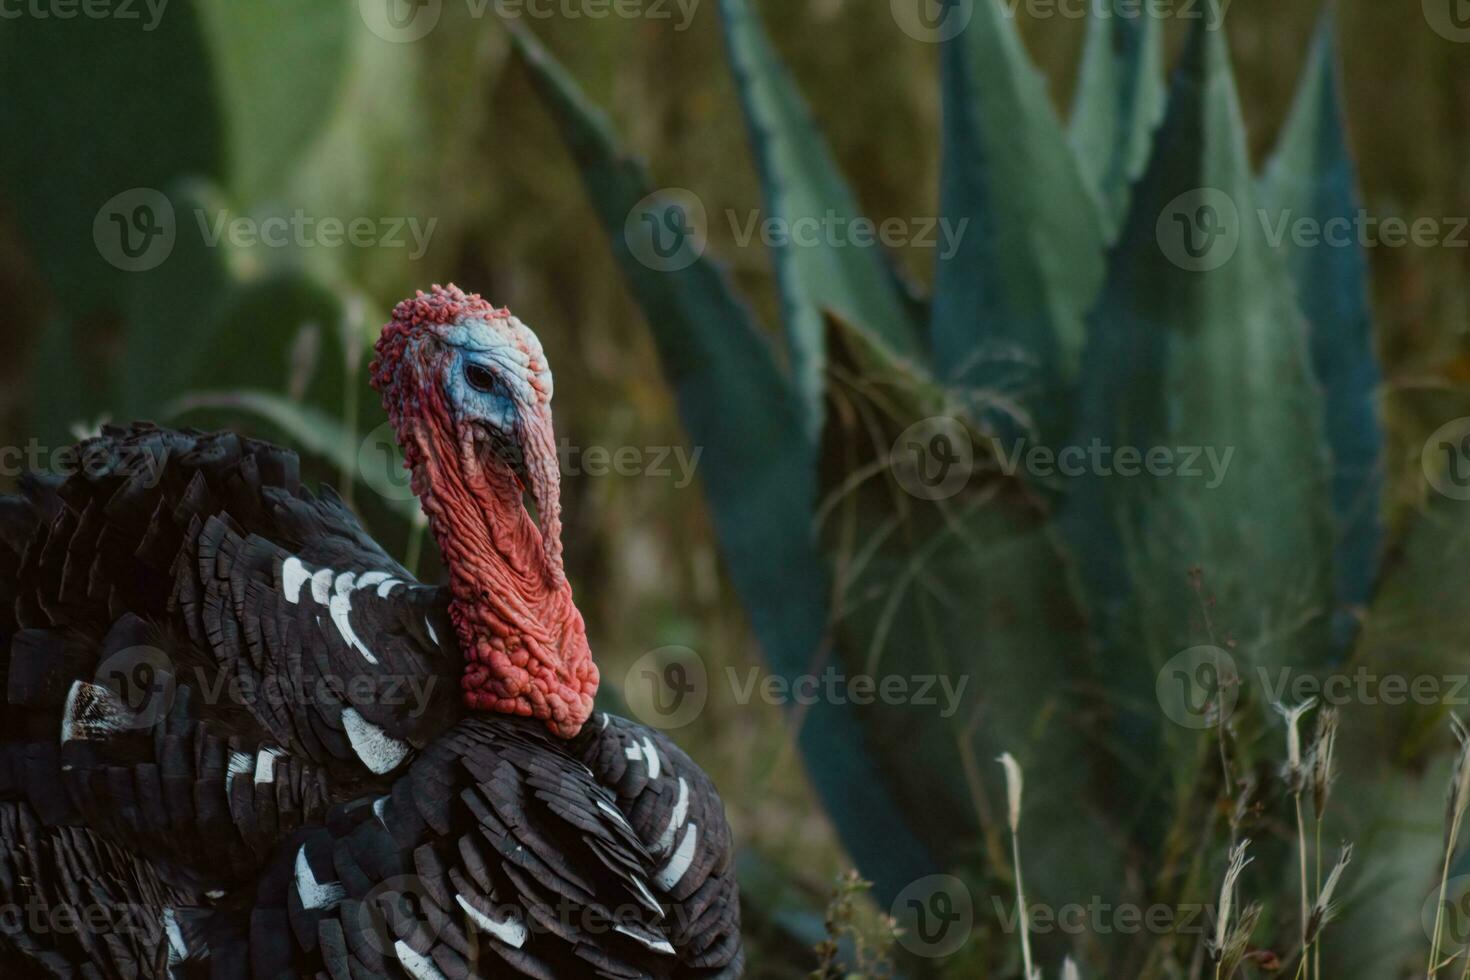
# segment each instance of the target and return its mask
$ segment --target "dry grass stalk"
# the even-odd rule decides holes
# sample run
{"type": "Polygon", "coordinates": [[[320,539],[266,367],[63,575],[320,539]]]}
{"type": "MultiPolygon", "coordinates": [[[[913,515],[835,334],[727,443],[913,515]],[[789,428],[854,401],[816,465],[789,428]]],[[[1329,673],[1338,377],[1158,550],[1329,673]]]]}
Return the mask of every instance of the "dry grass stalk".
{"type": "Polygon", "coordinates": [[[1443,965],[1439,960],[1450,865],[1457,846],[1466,810],[1470,803],[1470,733],[1457,715],[1452,715],[1451,724],[1459,746],[1447,795],[1445,820],[1444,853],[1432,940],[1426,976],[1427,980],[1432,980],[1443,965]]]}
{"type": "Polygon", "coordinates": [[[1012,834],[1012,851],[1024,970],[1027,980],[1039,980],[1039,975],[1034,967],[1029,935],[1029,919],[1024,893],[1019,834],[1021,819],[1023,784],[1023,773],[1019,764],[1010,753],[1003,753],[997,760],[1005,770],[1008,806],[1008,820],[1012,834]]]}

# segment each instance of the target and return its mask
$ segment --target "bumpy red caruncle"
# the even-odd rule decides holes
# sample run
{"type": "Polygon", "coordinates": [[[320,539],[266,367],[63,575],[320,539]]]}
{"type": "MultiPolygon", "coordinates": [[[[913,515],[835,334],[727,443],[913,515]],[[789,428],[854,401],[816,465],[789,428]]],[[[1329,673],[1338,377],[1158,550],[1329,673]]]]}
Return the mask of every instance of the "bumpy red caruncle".
{"type": "Polygon", "coordinates": [[[574,736],[590,715],[599,678],[562,564],[559,467],[551,411],[552,377],[537,337],[506,310],[453,286],[433,288],[397,305],[379,340],[371,375],[413,475],[413,486],[450,572],[451,612],[465,660],[464,699],[470,708],[540,718],[560,737],[574,736]],[[467,328],[478,341],[509,350],[498,366],[518,372],[507,387],[515,401],[516,435],[528,488],[508,462],[486,459],[479,430],[458,410],[449,387],[450,366],[455,360],[454,339],[467,328]],[[526,512],[521,496],[527,488],[535,501],[539,524],[526,512]]]}

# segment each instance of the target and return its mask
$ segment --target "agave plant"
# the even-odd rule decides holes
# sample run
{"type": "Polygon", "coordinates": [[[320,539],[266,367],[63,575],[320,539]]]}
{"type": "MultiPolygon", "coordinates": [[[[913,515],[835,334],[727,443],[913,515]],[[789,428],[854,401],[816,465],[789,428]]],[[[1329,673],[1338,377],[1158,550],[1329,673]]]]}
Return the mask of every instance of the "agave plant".
{"type": "MultiPolygon", "coordinates": [[[[1431,614],[1465,570],[1463,517],[1441,507],[1417,516],[1388,548],[1381,511],[1384,451],[1364,254],[1359,248],[1296,247],[1272,232],[1273,222],[1351,217],[1359,207],[1339,101],[1333,27],[1324,17],[1287,124],[1263,173],[1253,171],[1224,35],[1197,21],[1166,87],[1161,23],[1144,15],[1093,18],[1071,124],[1064,126],[1001,5],[980,0],[966,27],[942,45],[943,147],[939,217],[967,230],[957,250],[935,262],[931,295],[917,295],[878,246],[773,244],[783,331],[774,344],[713,259],[693,250],[674,263],[649,262],[639,227],[688,227],[687,200],[660,194],[601,113],[529,32],[513,29],[518,48],[574,157],[633,294],[645,312],[691,441],[704,448],[706,492],[727,565],[774,672],[790,679],[834,666],[845,674],[936,675],[973,682],[953,716],[919,705],[823,703],[806,710],[797,735],[811,778],[848,850],[885,904],[935,872],[957,873],[989,895],[1006,893],[1004,817],[988,760],[1009,749],[1036,775],[1027,800],[1028,890],[1050,903],[1117,894],[1124,866],[1145,883],[1173,871],[1172,834],[1200,816],[1180,803],[1197,783],[1202,733],[1169,722],[1155,693],[1164,665],[1199,644],[1225,645],[1241,671],[1319,672],[1344,663],[1393,664],[1408,648],[1442,671],[1466,631],[1431,614]],[[1216,454],[1217,480],[1091,464],[1070,480],[1014,464],[1035,446],[1053,455],[1093,449],[1216,454]],[[930,450],[960,457],[969,478],[940,494],[903,489],[930,450]],[[1209,583],[1203,614],[1192,568],[1209,583]]],[[[770,218],[859,218],[858,205],[747,0],[720,0],[725,35],[770,218]]],[[[1399,903],[1393,929],[1372,899],[1357,902],[1377,938],[1353,950],[1355,970],[1400,962],[1422,890],[1399,858],[1412,837],[1425,889],[1433,867],[1433,829],[1424,837],[1381,835],[1375,896],[1399,903]]],[[[1390,749],[1424,718],[1362,718],[1354,785],[1363,864],[1383,793],[1414,807],[1438,794],[1396,770],[1390,749]]]]}

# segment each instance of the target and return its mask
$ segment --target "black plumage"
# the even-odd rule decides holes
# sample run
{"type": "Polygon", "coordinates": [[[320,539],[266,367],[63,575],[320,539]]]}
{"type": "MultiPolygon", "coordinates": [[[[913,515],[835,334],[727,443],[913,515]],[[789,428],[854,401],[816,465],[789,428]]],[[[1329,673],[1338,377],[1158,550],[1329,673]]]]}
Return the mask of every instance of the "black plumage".
{"type": "Polygon", "coordinates": [[[657,732],[599,713],[571,741],[553,738],[538,721],[466,713],[458,698],[461,661],[443,590],[421,585],[376,545],[335,493],[305,490],[293,453],[242,437],[139,426],[108,429],[75,451],[87,463],[64,481],[28,477],[19,496],[0,498],[0,834],[0,905],[44,912],[40,920],[0,918],[0,961],[11,975],[74,977],[734,977],[743,966],[729,830],[715,788],[693,762],[657,732]],[[60,930],[49,919],[67,908],[95,918],[60,930]]]}

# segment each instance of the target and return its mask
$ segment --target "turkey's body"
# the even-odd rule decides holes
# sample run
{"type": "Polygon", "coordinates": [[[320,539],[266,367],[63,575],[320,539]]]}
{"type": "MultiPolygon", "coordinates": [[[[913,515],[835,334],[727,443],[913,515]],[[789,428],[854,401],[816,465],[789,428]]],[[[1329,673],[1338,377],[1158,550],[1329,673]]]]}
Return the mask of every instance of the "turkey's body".
{"type": "Polygon", "coordinates": [[[81,445],[76,473],[62,482],[29,481],[23,496],[0,498],[0,669],[6,703],[0,724],[0,957],[11,975],[111,977],[663,977],[738,976],[743,962],[729,832],[715,788],[688,758],[658,733],[599,712],[572,738],[556,738],[537,720],[469,711],[461,705],[461,654],[445,590],[420,584],[376,545],[337,497],[303,490],[294,454],[228,434],[205,435],[137,426],[81,445]]]}

